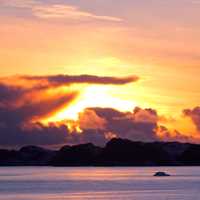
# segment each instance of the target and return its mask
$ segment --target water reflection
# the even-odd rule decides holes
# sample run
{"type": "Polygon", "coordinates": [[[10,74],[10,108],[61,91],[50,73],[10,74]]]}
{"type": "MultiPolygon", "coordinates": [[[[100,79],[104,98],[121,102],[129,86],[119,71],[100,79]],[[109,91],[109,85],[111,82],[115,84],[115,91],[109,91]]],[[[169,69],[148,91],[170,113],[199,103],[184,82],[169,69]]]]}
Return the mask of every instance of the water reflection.
{"type": "Polygon", "coordinates": [[[148,199],[159,200],[179,199],[184,200],[200,199],[199,191],[200,187],[200,168],[196,167],[172,167],[154,168],[156,167],[148,168],[99,168],[92,167],[78,168],[64,168],[42,167],[16,167],[8,168],[0,168],[0,200],[31,200],[35,199],[42,200],[54,200],[71,199],[75,200],[96,199],[124,199],[122,200],[131,199],[144,200],[148,199]],[[170,177],[153,177],[153,174],[157,171],[165,171],[173,175],[170,177]]]}

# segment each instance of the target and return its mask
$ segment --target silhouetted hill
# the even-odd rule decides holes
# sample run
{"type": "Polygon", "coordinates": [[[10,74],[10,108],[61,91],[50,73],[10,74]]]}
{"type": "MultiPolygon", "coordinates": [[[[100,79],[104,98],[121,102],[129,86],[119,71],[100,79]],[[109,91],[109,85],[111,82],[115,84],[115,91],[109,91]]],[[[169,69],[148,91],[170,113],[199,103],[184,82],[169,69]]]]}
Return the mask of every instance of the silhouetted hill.
{"type": "Polygon", "coordinates": [[[179,156],[179,161],[184,165],[190,165],[194,166],[195,165],[199,165],[200,167],[200,145],[189,145],[187,149],[179,156]]]}
{"type": "Polygon", "coordinates": [[[164,144],[158,143],[149,143],[135,142],[128,140],[118,139],[114,139],[109,142],[108,142],[106,146],[103,150],[102,153],[98,159],[98,163],[103,165],[107,165],[111,166],[114,165],[119,166],[117,165],[130,166],[134,165],[136,166],[145,165],[143,166],[150,165],[166,165],[169,163],[174,163],[173,159],[168,152],[164,150],[163,145],[164,144]]]}
{"type": "Polygon", "coordinates": [[[65,146],[60,149],[50,162],[51,165],[58,166],[89,166],[95,164],[96,160],[97,157],[101,154],[102,150],[102,148],[92,145],[94,144],[89,143],[88,144],[84,144],[72,146],[65,146]]]}
{"type": "Polygon", "coordinates": [[[99,147],[94,145],[90,143],[71,146],[63,146],[59,151],[45,149],[40,147],[33,146],[29,146],[23,147],[19,150],[10,150],[0,149],[0,166],[163,166],[200,165],[200,145],[192,144],[186,144],[175,142],[155,142],[151,143],[135,142],[129,140],[123,139],[113,139],[107,143],[105,147],[99,147]]]}
{"type": "Polygon", "coordinates": [[[49,161],[56,155],[56,151],[54,151],[50,150],[35,146],[25,146],[27,147],[22,147],[19,151],[13,150],[5,150],[1,149],[0,152],[0,166],[43,166],[48,165],[49,161]]]}

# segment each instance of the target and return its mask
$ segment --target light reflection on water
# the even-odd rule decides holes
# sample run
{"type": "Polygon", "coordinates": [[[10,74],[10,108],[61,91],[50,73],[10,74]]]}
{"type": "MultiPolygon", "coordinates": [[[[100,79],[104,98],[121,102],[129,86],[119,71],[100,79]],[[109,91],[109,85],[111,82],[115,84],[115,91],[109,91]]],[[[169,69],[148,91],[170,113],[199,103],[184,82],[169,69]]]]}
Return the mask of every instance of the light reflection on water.
{"type": "Polygon", "coordinates": [[[118,167],[114,168],[103,168],[87,167],[71,168],[35,167],[2,167],[0,170],[0,200],[61,200],[70,199],[68,200],[103,199],[124,199],[122,200],[130,199],[145,200],[149,199],[156,200],[187,200],[200,199],[200,167],[163,167],[159,168],[153,167],[146,168],[142,167],[136,167],[122,168],[118,167]],[[157,171],[165,171],[173,176],[168,177],[153,177],[153,174],[157,171]]]}

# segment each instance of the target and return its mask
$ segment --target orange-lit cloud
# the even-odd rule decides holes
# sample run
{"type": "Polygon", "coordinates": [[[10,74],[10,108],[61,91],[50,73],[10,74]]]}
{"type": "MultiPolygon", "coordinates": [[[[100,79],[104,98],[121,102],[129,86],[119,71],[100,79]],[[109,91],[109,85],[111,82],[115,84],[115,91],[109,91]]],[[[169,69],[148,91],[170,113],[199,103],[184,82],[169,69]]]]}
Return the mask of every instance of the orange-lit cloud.
{"type": "Polygon", "coordinates": [[[104,130],[106,126],[106,120],[103,118],[102,118],[96,114],[96,112],[91,109],[86,109],[81,113],[79,115],[78,124],[80,128],[80,129],[84,130],[85,129],[104,130]]]}
{"type": "Polygon", "coordinates": [[[200,107],[196,107],[193,109],[187,109],[183,110],[184,115],[187,117],[191,118],[191,119],[196,127],[197,131],[200,132],[200,107]]]}
{"type": "Polygon", "coordinates": [[[200,138],[194,135],[186,135],[176,130],[171,131],[166,127],[160,124],[160,116],[158,116],[157,111],[153,109],[144,109],[137,107],[131,112],[121,112],[115,109],[109,108],[89,108],[84,110],[84,112],[80,113],[80,116],[76,123],[82,130],[83,135],[88,132],[93,133],[93,141],[95,136],[99,137],[99,133],[104,139],[99,140],[97,139],[92,142],[99,143],[104,143],[108,140],[114,137],[127,138],[136,141],[168,141],[191,142],[199,142],[200,138]]]}
{"type": "MultiPolygon", "coordinates": [[[[66,109],[77,99],[81,91],[77,88],[70,88],[71,86],[84,84],[91,85],[101,84],[105,86],[109,84],[118,86],[128,84],[138,80],[138,76],[124,77],[105,77],[89,75],[79,75],[75,76],[69,75],[51,75],[47,76],[20,76],[1,78],[0,85],[0,137],[1,141],[0,145],[12,145],[35,144],[48,145],[68,143],[71,144],[89,142],[102,145],[111,138],[116,137],[126,138],[138,141],[169,141],[192,142],[200,142],[199,134],[187,133],[183,133],[174,127],[173,130],[164,125],[168,123],[168,118],[164,116],[159,116],[157,110],[151,108],[147,109],[136,107],[130,111],[119,111],[118,109],[94,107],[84,109],[79,111],[78,118],[70,121],[66,116],[62,121],[56,120],[49,123],[43,123],[43,120],[51,117],[61,110],[66,109]]],[[[183,110],[185,116],[190,117],[197,128],[199,133],[199,107],[192,110],[188,109],[183,110]]],[[[92,97],[94,102],[96,99],[92,97]]]]}
{"type": "MultiPolygon", "coordinates": [[[[21,76],[15,77],[1,78],[0,87],[0,102],[1,106],[7,108],[8,106],[10,110],[12,105],[14,109],[19,109],[32,108],[32,116],[36,115],[38,117],[44,117],[47,113],[52,114],[56,109],[59,110],[61,105],[66,102],[70,102],[75,99],[79,91],[61,90],[59,89],[64,86],[66,87],[72,84],[108,84],[121,85],[134,82],[138,80],[138,77],[134,76],[130,77],[121,77],[123,78],[115,77],[104,77],[88,75],[73,76],[67,75],[56,75],[54,76],[21,76]],[[42,106],[46,104],[46,106],[42,106]],[[49,102],[50,104],[46,103],[49,102]]],[[[25,116],[29,119],[31,117],[25,116]]],[[[26,112],[23,113],[27,114],[26,112]]]]}
{"type": "Polygon", "coordinates": [[[85,127],[91,129],[96,133],[103,128],[105,121],[98,116],[92,111],[84,112],[84,114],[79,116],[79,122],[69,123],[71,122],[50,123],[45,125],[41,123],[42,119],[49,117],[53,115],[60,110],[67,107],[76,99],[79,94],[80,90],[74,90],[69,88],[71,84],[115,84],[117,85],[130,83],[135,81],[139,78],[135,77],[137,76],[120,78],[116,77],[102,77],[86,75],[75,76],[63,75],[56,76],[22,76],[1,78],[0,85],[0,130],[1,145],[11,145],[18,144],[18,145],[30,143],[45,144],[52,144],[54,139],[55,144],[63,142],[63,143],[67,142],[83,141],[86,136],[89,138],[96,138],[96,135],[91,133],[91,131],[85,131],[85,127]],[[79,137],[81,132],[84,131],[83,136],[79,137]],[[56,135],[52,135],[54,131],[56,135]],[[90,121],[92,117],[93,121],[90,121]]]}

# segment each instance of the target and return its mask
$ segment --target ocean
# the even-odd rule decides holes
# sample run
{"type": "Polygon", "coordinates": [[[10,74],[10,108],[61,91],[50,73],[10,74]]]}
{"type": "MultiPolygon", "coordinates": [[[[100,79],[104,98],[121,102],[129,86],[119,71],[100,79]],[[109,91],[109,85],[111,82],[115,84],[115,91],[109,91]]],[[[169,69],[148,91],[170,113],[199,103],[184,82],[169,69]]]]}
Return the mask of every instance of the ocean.
{"type": "Polygon", "coordinates": [[[200,167],[64,167],[60,168],[50,167],[0,167],[0,200],[80,200],[84,200],[89,199],[94,200],[100,200],[104,199],[109,200],[189,200],[196,200],[200,199],[200,167]],[[153,177],[154,173],[158,171],[163,171],[168,173],[172,176],[166,177],[153,177]]]}

